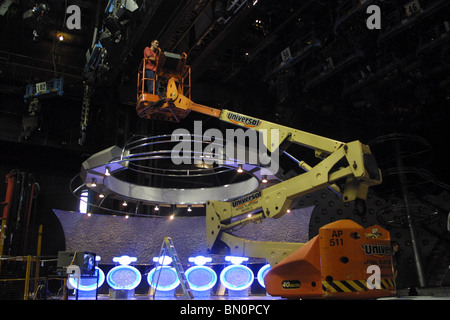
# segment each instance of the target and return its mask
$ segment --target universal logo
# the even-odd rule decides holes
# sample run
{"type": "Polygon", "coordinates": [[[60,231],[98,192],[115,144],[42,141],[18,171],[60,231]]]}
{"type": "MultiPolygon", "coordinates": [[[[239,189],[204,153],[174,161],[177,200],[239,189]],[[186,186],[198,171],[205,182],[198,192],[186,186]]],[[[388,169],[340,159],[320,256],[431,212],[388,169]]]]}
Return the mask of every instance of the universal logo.
{"type": "Polygon", "coordinates": [[[261,191],[259,191],[257,192],[240,199],[235,200],[232,202],[232,206],[235,207],[241,206],[248,202],[252,202],[252,201],[256,200],[261,197],[261,191]]]}
{"type": "Polygon", "coordinates": [[[375,245],[371,244],[364,244],[363,247],[364,251],[366,255],[393,255],[393,250],[391,246],[388,246],[379,244],[375,245]]]}
{"type": "Polygon", "coordinates": [[[240,115],[235,113],[229,112],[228,111],[227,117],[230,121],[236,124],[240,124],[241,123],[246,127],[256,127],[260,126],[261,122],[260,120],[255,119],[240,115]]]}

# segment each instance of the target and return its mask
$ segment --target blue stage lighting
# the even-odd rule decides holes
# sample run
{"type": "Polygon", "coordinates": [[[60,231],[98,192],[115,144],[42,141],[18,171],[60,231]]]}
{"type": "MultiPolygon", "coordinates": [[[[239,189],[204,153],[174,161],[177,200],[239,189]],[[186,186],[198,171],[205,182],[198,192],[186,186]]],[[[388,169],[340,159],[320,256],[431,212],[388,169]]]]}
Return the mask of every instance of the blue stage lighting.
{"type": "Polygon", "coordinates": [[[223,269],[220,275],[220,280],[223,285],[229,290],[238,291],[246,289],[251,286],[254,280],[254,275],[251,269],[245,266],[241,265],[231,265],[223,269]]]}
{"type": "Polygon", "coordinates": [[[164,255],[162,256],[153,258],[153,262],[157,263],[161,265],[166,266],[170,265],[173,261],[173,259],[169,256],[164,255]]]}
{"type": "Polygon", "coordinates": [[[121,265],[128,265],[132,263],[137,261],[137,259],[136,257],[132,257],[125,255],[122,256],[113,258],[113,262],[117,262],[121,265]]]}
{"type": "Polygon", "coordinates": [[[187,260],[190,262],[194,262],[196,266],[202,266],[206,264],[207,263],[212,261],[212,258],[208,257],[205,257],[200,255],[195,257],[191,257],[187,260]]]}
{"type": "Polygon", "coordinates": [[[238,265],[245,261],[248,261],[249,258],[248,257],[232,256],[227,256],[226,255],[225,260],[230,262],[234,265],[238,265]]]}
{"type": "Polygon", "coordinates": [[[125,265],[121,265],[115,267],[109,271],[106,278],[107,282],[111,288],[118,290],[131,290],[136,288],[140,284],[142,277],[139,271],[134,267],[125,265]]]}
{"type": "Polygon", "coordinates": [[[180,283],[180,281],[176,272],[175,268],[167,266],[159,266],[154,268],[148,273],[147,280],[148,284],[153,288],[159,291],[170,291],[175,289],[180,283]]]}
{"type": "Polygon", "coordinates": [[[267,273],[271,270],[271,268],[270,264],[267,264],[260,268],[259,272],[258,270],[257,279],[260,285],[265,288],[264,278],[267,273]]]}
{"type": "Polygon", "coordinates": [[[185,274],[188,281],[191,289],[197,291],[206,291],[214,287],[217,281],[217,276],[216,272],[212,269],[208,267],[202,265],[198,265],[192,267],[187,270],[185,274]]]}
{"type": "Polygon", "coordinates": [[[77,278],[69,277],[68,281],[72,287],[77,289],[81,291],[92,291],[97,289],[97,272],[98,274],[98,287],[99,287],[104,283],[105,279],[105,275],[103,271],[99,268],[95,267],[96,271],[96,275],[93,277],[80,277],[80,283],[78,286],[78,280],[77,278]]]}

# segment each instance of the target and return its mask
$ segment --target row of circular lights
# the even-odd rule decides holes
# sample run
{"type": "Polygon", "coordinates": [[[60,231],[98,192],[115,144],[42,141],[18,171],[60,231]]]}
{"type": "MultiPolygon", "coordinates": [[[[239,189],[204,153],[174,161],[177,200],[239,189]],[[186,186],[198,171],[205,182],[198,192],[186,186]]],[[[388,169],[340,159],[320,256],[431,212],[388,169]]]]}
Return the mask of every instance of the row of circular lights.
{"type": "MultiPolygon", "coordinates": [[[[128,264],[135,262],[137,258],[131,258],[127,256],[123,256],[112,260],[121,264],[109,270],[106,276],[100,268],[96,267],[98,271],[98,284],[91,281],[84,283],[86,278],[80,278],[80,286],[76,278],[69,278],[70,284],[75,288],[81,291],[92,291],[104,284],[105,279],[112,289],[119,290],[133,290],[142,282],[142,276],[138,269],[128,264]]],[[[225,288],[234,291],[239,291],[244,290],[250,287],[254,281],[254,272],[246,266],[241,263],[249,258],[235,257],[226,257],[226,261],[233,263],[224,268],[220,274],[220,281],[225,288]]],[[[218,278],[216,272],[211,268],[204,265],[212,259],[201,256],[188,259],[196,264],[184,272],[192,290],[202,292],[207,291],[213,288],[217,282],[218,278]]],[[[170,291],[176,289],[181,282],[174,267],[168,266],[172,262],[170,257],[164,257],[162,265],[152,269],[147,276],[147,283],[156,290],[161,291],[170,291]]],[[[265,288],[264,277],[271,268],[268,263],[258,270],[257,279],[260,285],[265,288]]]]}

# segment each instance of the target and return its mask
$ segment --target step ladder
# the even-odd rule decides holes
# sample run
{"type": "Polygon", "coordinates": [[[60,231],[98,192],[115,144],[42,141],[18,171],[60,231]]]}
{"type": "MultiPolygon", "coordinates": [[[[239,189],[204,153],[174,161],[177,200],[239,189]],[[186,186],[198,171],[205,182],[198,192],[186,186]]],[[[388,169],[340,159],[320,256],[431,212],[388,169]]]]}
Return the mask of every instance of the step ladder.
{"type": "MultiPolygon", "coordinates": [[[[184,296],[188,299],[192,299],[194,298],[185,274],[184,269],[178,256],[175,247],[171,238],[166,236],[163,241],[161,248],[159,257],[168,256],[172,258],[174,264],[174,268],[180,281],[184,296]]],[[[160,272],[157,278],[155,287],[154,298],[155,298],[156,291],[158,286],[160,272]]],[[[162,260],[161,264],[164,262],[162,260]]]]}

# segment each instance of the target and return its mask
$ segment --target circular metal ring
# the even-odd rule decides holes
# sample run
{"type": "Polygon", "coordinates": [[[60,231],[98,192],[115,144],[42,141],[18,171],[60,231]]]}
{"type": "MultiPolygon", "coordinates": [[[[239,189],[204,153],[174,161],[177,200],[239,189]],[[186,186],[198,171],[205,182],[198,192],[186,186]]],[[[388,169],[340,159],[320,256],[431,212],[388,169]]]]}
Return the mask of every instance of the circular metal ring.
{"type": "MultiPolygon", "coordinates": [[[[75,193],[84,187],[111,198],[137,202],[142,204],[153,205],[198,205],[202,206],[208,201],[215,200],[226,201],[237,198],[260,189],[263,179],[270,181],[266,185],[280,182],[274,173],[258,163],[250,163],[228,157],[223,152],[224,141],[216,139],[212,141],[206,141],[201,137],[189,136],[193,139],[197,139],[200,147],[189,152],[183,152],[180,157],[175,157],[179,163],[174,164],[174,144],[180,142],[167,135],[148,137],[136,137],[127,142],[123,148],[114,146],[99,152],[95,154],[83,162],[80,175],[83,181],[82,185],[71,191],[75,193]],[[244,170],[240,175],[236,173],[238,166],[244,170]]],[[[257,151],[246,148],[243,161],[249,159],[257,151]]],[[[102,207],[102,202],[97,206],[102,207]]]]}

